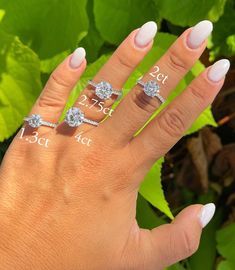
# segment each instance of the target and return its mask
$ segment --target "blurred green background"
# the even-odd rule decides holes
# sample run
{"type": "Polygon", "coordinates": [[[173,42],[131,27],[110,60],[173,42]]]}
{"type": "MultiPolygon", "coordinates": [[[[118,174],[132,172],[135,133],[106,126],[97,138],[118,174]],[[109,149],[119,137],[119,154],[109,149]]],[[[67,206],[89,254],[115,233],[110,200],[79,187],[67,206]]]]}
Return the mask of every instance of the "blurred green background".
{"type": "Polygon", "coordinates": [[[224,86],[222,90],[211,107],[205,110],[188,131],[184,138],[163,158],[156,163],[145,178],[140,190],[137,208],[137,218],[141,227],[151,228],[170,221],[182,208],[193,203],[215,202],[217,206],[217,213],[214,219],[204,231],[198,252],[190,258],[167,269],[208,270],[214,269],[223,270],[235,270],[235,67],[235,0],[227,0],[105,0],[0,0],[0,162],[15,134],[22,124],[22,119],[28,113],[53,69],[61,61],[78,46],[83,46],[87,52],[88,66],[84,75],[71,94],[68,106],[74,101],[88,79],[92,78],[121,42],[131,31],[149,20],[157,21],[159,30],[152,50],[137,68],[124,87],[126,93],[135,83],[136,79],[148,69],[167,49],[184,30],[202,20],[209,19],[214,23],[214,31],[208,42],[208,47],[200,60],[180,83],[168,99],[166,105],[180,93],[206,66],[223,57],[230,58],[231,67],[224,86]]]}

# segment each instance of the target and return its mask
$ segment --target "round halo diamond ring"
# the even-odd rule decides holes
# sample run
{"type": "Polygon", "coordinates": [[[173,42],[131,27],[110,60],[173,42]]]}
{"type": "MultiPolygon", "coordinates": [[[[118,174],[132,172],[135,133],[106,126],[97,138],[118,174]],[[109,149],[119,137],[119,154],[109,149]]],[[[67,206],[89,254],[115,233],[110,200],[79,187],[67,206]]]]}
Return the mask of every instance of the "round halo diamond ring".
{"type": "Polygon", "coordinates": [[[38,114],[33,114],[29,116],[24,118],[24,122],[25,121],[29,123],[27,124],[33,128],[37,128],[41,126],[45,126],[49,127],[56,128],[58,124],[48,122],[43,120],[41,116],[38,114]]]}
{"type": "Polygon", "coordinates": [[[94,87],[95,89],[95,93],[100,99],[105,100],[109,99],[112,95],[116,95],[120,98],[122,95],[122,91],[115,90],[113,89],[111,84],[105,81],[102,81],[98,83],[96,83],[89,79],[88,84],[94,87]]]}
{"type": "Polygon", "coordinates": [[[157,82],[153,80],[150,80],[146,82],[143,82],[140,77],[140,79],[137,80],[137,84],[138,84],[143,87],[144,92],[147,96],[151,97],[155,97],[162,103],[166,102],[165,101],[165,100],[160,94],[160,87],[158,83],[157,85],[157,82]]]}
{"type": "Polygon", "coordinates": [[[72,107],[66,112],[65,121],[70,127],[77,127],[81,125],[83,123],[87,123],[96,126],[98,126],[99,123],[89,119],[86,119],[84,114],[79,108],[75,107],[72,107]]]}

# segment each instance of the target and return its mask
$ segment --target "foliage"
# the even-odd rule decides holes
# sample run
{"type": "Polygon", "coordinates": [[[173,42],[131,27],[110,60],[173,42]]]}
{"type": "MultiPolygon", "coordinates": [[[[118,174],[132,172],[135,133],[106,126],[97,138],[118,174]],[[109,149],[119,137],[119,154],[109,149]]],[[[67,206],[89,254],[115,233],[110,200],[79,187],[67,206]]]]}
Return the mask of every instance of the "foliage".
{"type": "Polygon", "coordinates": [[[21,124],[23,118],[31,107],[36,98],[39,94],[41,90],[40,71],[40,65],[38,56],[29,48],[21,43],[18,37],[13,36],[0,31],[0,48],[1,52],[0,61],[0,74],[1,78],[0,85],[0,125],[1,129],[0,138],[0,142],[12,135],[21,124]]]}
{"type": "MultiPolygon", "coordinates": [[[[88,66],[80,81],[72,92],[66,108],[73,102],[86,83],[108,59],[111,54],[130,31],[141,26],[146,21],[153,20],[158,22],[159,31],[152,50],[131,76],[124,86],[125,94],[129,91],[139,77],[158,59],[163,55],[176,38],[186,27],[191,26],[204,19],[211,19],[214,23],[214,31],[208,46],[211,61],[221,56],[231,56],[235,54],[235,0],[178,0],[176,5],[174,0],[128,0],[115,0],[111,2],[107,0],[30,0],[0,0],[0,143],[0,161],[5,152],[12,137],[22,123],[22,119],[29,111],[39,94],[48,77],[57,64],[69,54],[78,46],[85,46],[87,53],[88,66]]],[[[171,210],[165,198],[161,182],[161,171],[163,159],[157,161],[147,175],[140,189],[137,208],[137,218],[140,225],[147,228],[152,228],[166,222],[166,216],[172,219],[176,209],[171,210]],[[156,208],[165,215],[160,218],[156,208]]],[[[174,270],[191,269],[196,270],[201,268],[201,260],[206,261],[206,255],[211,258],[205,264],[205,270],[214,269],[216,253],[218,251],[225,259],[219,264],[218,269],[234,269],[234,262],[229,252],[234,255],[232,248],[226,246],[225,239],[234,235],[233,226],[218,231],[217,236],[217,251],[215,245],[215,234],[222,222],[222,216],[220,213],[215,220],[204,232],[198,253],[184,263],[173,266],[167,269],[174,270]]],[[[165,106],[181,93],[192,80],[204,69],[204,65],[198,61],[192,69],[178,85],[169,97],[165,106]]],[[[206,125],[217,127],[211,109],[207,108],[193,124],[191,128],[187,131],[187,135],[194,133],[206,125]]],[[[150,120],[158,114],[163,107],[154,113],[150,120]]],[[[184,204],[188,204],[187,199],[184,204]]]]}
{"type": "Polygon", "coordinates": [[[27,1],[29,0],[16,0],[12,1],[4,0],[0,0],[0,7],[5,11],[5,15],[2,21],[1,28],[11,34],[19,36],[22,41],[23,42],[28,45],[39,55],[40,59],[45,59],[53,56],[69,48],[73,49],[82,38],[86,35],[88,28],[88,19],[86,11],[86,0],[56,0],[52,1],[44,0],[39,1],[35,0],[27,1]]]}
{"type": "Polygon", "coordinates": [[[220,262],[219,267],[218,265],[218,270],[226,270],[235,269],[235,258],[234,254],[235,240],[235,224],[230,224],[230,225],[222,229],[217,232],[217,238],[216,236],[217,242],[217,248],[219,252],[220,256],[221,254],[225,260],[225,261],[220,262]]]}
{"type": "Polygon", "coordinates": [[[234,1],[228,0],[226,5],[224,14],[221,17],[214,25],[214,33],[210,41],[209,48],[211,49],[210,52],[210,59],[213,60],[217,57],[221,55],[227,56],[231,56],[235,54],[235,22],[234,18],[235,16],[235,12],[234,1]]]}
{"type": "Polygon", "coordinates": [[[98,29],[105,41],[108,41],[109,43],[118,45],[133,29],[137,28],[148,20],[157,20],[156,9],[154,5],[153,1],[149,0],[142,1],[138,1],[137,5],[137,1],[133,0],[128,1],[124,0],[113,0],[111,5],[109,0],[94,0],[94,7],[95,21],[98,29]]]}
{"type": "Polygon", "coordinates": [[[224,5],[227,0],[209,0],[205,1],[189,0],[178,0],[176,5],[174,0],[165,0],[163,1],[159,0],[155,0],[156,6],[159,10],[162,17],[167,20],[176,25],[187,26],[195,24],[199,21],[206,19],[208,19],[214,22],[218,20],[218,19],[223,13],[224,5]]]}

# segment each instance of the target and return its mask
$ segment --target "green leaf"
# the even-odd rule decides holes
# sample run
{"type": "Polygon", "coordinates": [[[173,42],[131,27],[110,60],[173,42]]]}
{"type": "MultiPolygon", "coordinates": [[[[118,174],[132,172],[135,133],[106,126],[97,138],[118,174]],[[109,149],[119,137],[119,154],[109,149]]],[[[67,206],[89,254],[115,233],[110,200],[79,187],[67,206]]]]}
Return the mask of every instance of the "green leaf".
{"type": "Polygon", "coordinates": [[[105,40],[112,44],[118,44],[134,29],[139,27],[147,21],[154,20],[159,16],[152,0],[144,0],[146,1],[138,0],[128,0],[130,1],[122,0],[114,0],[111,2],[108,0],[94,0],[94,11],[96,26],[104,40],[105,40]]]}
{"type": "Polygon", "coordinates": [[[148,173],[145,177],[140,187],[139,193],[149,202],[165,214],[170,218],[173,219],[173,216],[171,212],[167,202],[165,198],[161,183],[161,172],[162,164],[164,160],[162,157],[161,159],[156,162],[148,173]]]}
{"type": "Polygon", "coordinates": [[[224,6],[227,0],[178,0],[177,3],[173,0],[155,0],[156,5],[157,9],[163,18],[167,20],[176,25],[183,26],[183,27],[187,26],[191,26],[197,23],[202,20],[208,19],[214,22],[217,21],[224,11],[224,6]]]}
{"type": "Polygon", "coordinates": [[[43,73],[47,73],[50,74],[64,59],[69,55],[69,51],[65,51],[56,55],[51,58],[43,60],[40,61],[40,68],[43,73]]]}
{"type": "Polygon", "coordinates": [[[166,223],[163,219],[157,216],[157,215],[152,208],[151,208],[149,203],[139,194],[138,193],[137,205],[137,209],[136,216],[138,223],[138,224],[141,228],[152,229],[165,223],[166,223]]]}
{"type": "Polygon", "coordinates": [[[223,257],[231,262],[235,263],[235,223],[233,223],[222,229],[217,232],[217,238],[216,236],[217,243],[217,247],[218,251],[223,257]]]}
{"type": "Polygon", "coordinates": [[[214,28],[212,36],[208,45],[210,49],[210,60],[213,61],[218,57],[222,55],[227,57],[232,56],[235,54],[235,34],[234,36],[235,30],[235,12],[234,1],[230,0],[228,0],[226,5],[225,7],[225,11],[223,15],[218,22],[214,24],[214,28]]]}
{"type": "Polygon", "coordinates": [[[221,261],[218,266],[217,269],[218,270],[234,270],[235,268],[235,263],[228,261],[221,261]]]}
{"type": "Polygon", "coordinates": [[[1,10],[0,8],[0,22],[1,22],[5,14],[5,10],[1,10]]]}
{"type": "Polygon", "coordinates": [[[2,20],[1,25],[6,32],[20,37],[24,44],[30,45],[33,50],[38,53],[41,59],[46,59],[69,49],[72,50],[76,47],[78,43],[84,36],[87,32],[88,28],[88,20],[86,12],[86,6],[87,0],[50,0],[52,1],[44,0],[16,0],[12,1],[6,0],[0,0],[0,8],[5,10],[6,13],[2,20]]]}
{"type": "Polygon", "coordinates": [[[36,98],[39,94],[41,90],[40,71],[40,63],[36,54],[26,46],[21,43],[18,38],[4,33],[3,31],[0,31],[0,52],[1,50],[0,59],[0,142],[12,135],[22,123],[23,118],[29,111],[36,98]]]}
{"type": "Polygon", "coordinates": [[[93,9],[94,1],[95,0],[88,0],[87,11],[89,18],[89,26],[88,33],[85,37],[81,42],[80,46],[86,48],[86,56],[87,60],[89,63],[93,62],[97,59],[99,52],[99,51],[104,43],[104,41],[100,34],[96,28],[93,9]]]}
{"type": "Polygon", "coordinates": [[[206,125],[208,125],[216,127],[218,126],[214,119],[213,114],[212,116],[211,106],[209,106],[196,120],[192,125],[190,129],[188,130],[186,134],[188,135],[193,133],[199,130],[205,126],[206,125]]]}

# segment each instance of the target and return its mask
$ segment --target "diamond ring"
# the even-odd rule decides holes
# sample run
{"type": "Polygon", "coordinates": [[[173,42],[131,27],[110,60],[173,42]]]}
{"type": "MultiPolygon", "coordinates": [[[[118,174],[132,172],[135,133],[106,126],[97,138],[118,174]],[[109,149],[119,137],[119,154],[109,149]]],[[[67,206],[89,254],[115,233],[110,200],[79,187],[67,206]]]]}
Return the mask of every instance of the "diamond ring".
{"type": "Polygon", "coordinates": [[[86,119],[84,114],[79,108],[75,107],[72,107],[66,112],[65,121],[70,127],[77,127],[83,123],[87,123],[96,126],[98,126],[99,123],[92,120],[86,119]]]}
{"type": "Polygon", "coordinates": [[[138,84],[143,87],[144,92],[147,96],[151,97],[155,97],[162,103],[166,102],[165,101],[165,100],[160,94],[160,86],[155,81],[151,80],[147,81],[148,82],[143,82],[140,77],[140,79],[137,80],[137,84],[138,84]]]}
{"type": "Polygon", "coordinates": [[[41,126],[45,126],[49,127],[56,128],[58,124],[48,122],[43,120],[41,116],[38,114],[31,114],[33,115],[24,118],[24,122],[25,121],[29,123],[27,124],[33,128],[37,128],[41,126]]]}
{"type": "Polygon", "coordinates": [[[111,84],[107,82],[103,81],[96,83],[91,80],[89,80],[88,83],[90,85],[94,87],[95,87],[95,93],[100,99],[105,100],[109,99],[113,94],[118,96],[119,97],[123,96],[122,95],[122,91],[115,90],[113,89],[111,84]]]}

